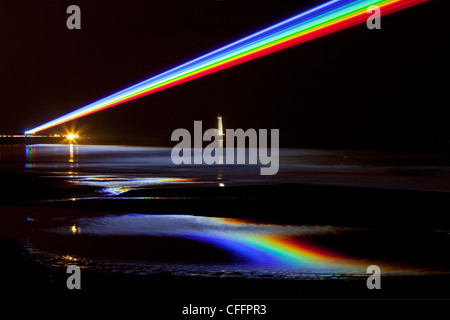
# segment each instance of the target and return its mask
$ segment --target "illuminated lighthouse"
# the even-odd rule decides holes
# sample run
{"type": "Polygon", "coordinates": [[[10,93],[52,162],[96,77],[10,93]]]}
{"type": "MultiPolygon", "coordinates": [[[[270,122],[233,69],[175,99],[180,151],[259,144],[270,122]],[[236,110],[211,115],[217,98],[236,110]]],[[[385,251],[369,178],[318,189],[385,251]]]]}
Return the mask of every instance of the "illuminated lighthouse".
{"type": "Polygon", "coordinates": [[[218,123],[218,135],[224,136],[225,135],[223,129],[222,121],[222,117],[220,113],[219,113],[217,117],[218,123]]]}
{"type": "MultiPolygon", "coordinates": [[[[224,135],[222,120],[222,115],[219,113],[217,117],[218,124],[217,125],[217,134],[216,139],[217,137],[218,146],[220,149],[223,150],[224,140],[224,135]]],[[[222,151],[221,151],[219,155],[218,154],[217,164],[224,164],[223,151],[222,151]]]]}

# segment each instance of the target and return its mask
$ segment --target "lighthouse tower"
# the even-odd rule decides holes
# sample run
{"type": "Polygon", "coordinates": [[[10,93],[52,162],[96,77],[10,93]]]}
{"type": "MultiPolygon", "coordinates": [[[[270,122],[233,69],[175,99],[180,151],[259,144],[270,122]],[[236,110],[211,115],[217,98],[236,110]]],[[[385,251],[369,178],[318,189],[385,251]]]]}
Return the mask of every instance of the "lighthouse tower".
{"type": "MultiPolygon", "coordinates": [[[[223,149],[224,142],[224,138],[225,134],[223,130],[222,117],[223,116],[219,113],[217,117],[218,122],[217,127],[217,136],[214,138],[217,139],[218,147],[220,149],[220,153],[218,154],[216,149],[215,154],[217,156],[217,160],[216,163],[219,164],[224,164],[223,149]]],[[[218,184],[223,187],[223,182],[222,184],[218,184]]]]}
{"type": "Polygon", "coordinates": [[[217,117],[218,123],[218,134],[222,136],[224,136],[225,135],[223,129],[222,121],[222,117],[220,113],[219,113],[217,117]]]}

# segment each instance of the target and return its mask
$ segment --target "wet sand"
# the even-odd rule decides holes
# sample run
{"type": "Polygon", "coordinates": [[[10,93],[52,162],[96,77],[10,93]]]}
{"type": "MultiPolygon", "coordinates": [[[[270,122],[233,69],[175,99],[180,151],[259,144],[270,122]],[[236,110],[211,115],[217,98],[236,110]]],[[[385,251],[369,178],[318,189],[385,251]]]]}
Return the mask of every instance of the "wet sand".
{"type": "Polygon", "coordinates": [[[11,239],[0,239],[2,251],[2,266],[9,276],[4,279],[2,288],[8,292],[10,298],[45,299],[59,299],[74,298],[78,299],[149,300],[181,300],[200,299],[204,300],[243,299],[398,299],[437,299],[450,298],[447,288],[450,281],[450,276],[396,277],[384,277],[382,281],[382,290],[368,290],[366,286],[366,278],[356,279],[297,280],[253,279],[246,279],[237,275],[224,275],[216,277],[188,276],[189,277],[176,276],[163,272],[157,274],[147,275],[99,270],[82,269],[82,290],[68,290],[66,286],[67,275],[65,265],[55,266],[39,264],[24,248],[20,241],[11,239]]]}
{"type": "MultiPolygon", "coordinates": [[[[256,219],[260,222],[325,225],[344,225],[392,228],[393,232],[384,241],[393,241],[393,249],[388,255],[396,256],[395,237],[401,229],[406,233],[425,233],[430,243],[410,243],[410,256],[421,244],[420,259],[440,255],[441,267],[449,268],[447,255],[430,246],[437,241],[448,241],[448,234],[432,232],[435,228],[448,229],[450,225],[447,214],[449,195],[445,193],[410,191],[402,191],[326,186],[291,185],[241,186],[222,188],[218,187],[160,188],[130,191],[115,198],[52,202],[37,201],[48,198],[70,198],[93,190],[89,187],[76,188],[62,180],[46,179],[28,174],[21,178],[11,175],[9,188],[3,187],[0,234],[2,267],[6,276],[3,288],[11,299],[49,299],[53,300],[78,299],[85,301],[114,300],[164,301],[168,303],[197,300],[234,301],[279,301],[283,299],[449,299],[448,287],[450,283],[450,277],[446,275],[410,276],[406,277],[383,277],[383,290],[367,290],[365,277],[348,279],[332,278],[317,280],[283,280],[271,278],[248,279],[239,274],[218,274],[214,277],[174,275],[163,271],[150,274],[141,274],[131,271],[123,272],[86,266],[82,272],[82,290],[67,290],[65,283],[67,278],[66,265],[37,262],[36,255],[26,249],[26,240],[31,239],[38,244],[40,237],[36,227],[50,227],[56,210],[69,221],[73,218],[101,216],[107,213],[138,212],[148,214],[192,214],[216,217],[231,217],[243,219],[256,219]],[[279,211],[280,203],[289,210],[279,211]]],[[[139,238],[120,239],[113,244],[115,253],[126,252],[132,256],[139,256],[145,243],[144,238],[142,246],[127,246],[127,241],[137,244],[139,238]]],[[[89,251],[89,241],[102,241],[98,238],[85,240],[68,245],[82,250],[84,254],[89,251]]],[[[52,246],[57,251],[64,251],[68,244],[54,237],[52,246]]],[[[360,239],[362,246],[376,246],[369,233],[360,239]]]]}

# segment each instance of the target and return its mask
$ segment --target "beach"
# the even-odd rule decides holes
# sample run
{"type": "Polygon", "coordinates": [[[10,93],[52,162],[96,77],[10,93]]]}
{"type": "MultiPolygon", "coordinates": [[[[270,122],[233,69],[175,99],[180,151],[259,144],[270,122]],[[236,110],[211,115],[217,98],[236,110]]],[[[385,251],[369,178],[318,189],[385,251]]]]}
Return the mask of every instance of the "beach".
{"type": "MultiPolygon", "coordinates": [[[[446,214],[449,194],[445,190],[445,183],[435,184],[436,177],[430,177],[430,189],[368,186],[310,183],[311,176],[305,176],[306,183],[300,183],[301,174],[294,180],[259,181],[246,171],[207,167],[198,175],[186,176],[185,171],[168,165],[165,161],[149,167],[148,172],[136,172],[121,161],[121,149],[128,157],[130,149],[115,148],[116,165],[103,169],[87,160],[88,155],[80,145],[72,163],[66,155],[59,161],[48,157],[60,149],[47,146],[46,152],[24,156],[23,162],[7,162],[9,156],[3,152],[1,215],[1,259],[7,275],[4,287],[10,299],[79,299],[85,301],[116,300],[162,301],[183,306],[186,301],[254,301],[273,302],[314,299],[448,299],[450,262],[446,253],[450,240],[450,222],[446,214]],[[382,290],[369,290],[366,284],[368,276],[366,269],[370,264],[380,264],[382,272],[382,290]],[[79,265],[82,276],[82,290],[67,290],[68,265],[79,265]]],[[[331,168],[338,179],[347,174],[357,176],[360,182],[368,171],[381,171],[380,167],[351,170],[337,163],[333,169],[328,162],[328,176],[331,168]]],[[[405,179],[424,179],[420,173],[423,168],[415,168],[415,172],[405,179]]],[[[314,167],[316,177],[321,181],[325,177],[314,167]]],[[[441,172],[447,168],[441,165],[432,170],[441,172]]],[[[140,148],[138,153],[156,152],[140,148]]],[[[400,180],[398,176],[391,179],[392,183],[400,180]]]]}

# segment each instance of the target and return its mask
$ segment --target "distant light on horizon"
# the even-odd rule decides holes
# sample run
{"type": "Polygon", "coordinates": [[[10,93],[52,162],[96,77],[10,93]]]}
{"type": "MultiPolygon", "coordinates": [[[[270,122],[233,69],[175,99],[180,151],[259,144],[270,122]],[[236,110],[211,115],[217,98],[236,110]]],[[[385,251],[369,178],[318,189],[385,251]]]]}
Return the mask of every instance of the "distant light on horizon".
{"type": "Polygon", "coordinates": [[[70,228],[70,229],[72,232],[72,234],[75,234],[80,232],[80,229],[75,226],[77,225],[72,225],[70,228]]]}

